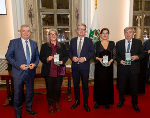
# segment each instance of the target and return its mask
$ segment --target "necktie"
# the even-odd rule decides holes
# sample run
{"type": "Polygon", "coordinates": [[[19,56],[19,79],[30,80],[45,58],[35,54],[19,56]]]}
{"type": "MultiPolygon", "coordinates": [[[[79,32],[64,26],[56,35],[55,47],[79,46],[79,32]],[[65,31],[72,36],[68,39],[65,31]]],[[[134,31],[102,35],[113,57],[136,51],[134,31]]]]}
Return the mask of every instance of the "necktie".
{"type": "Polygon", "coordinates": [[[130,41],[128,41],[127,53],[131,52],[130,51],[130,41]]]}
{"type": "Polygon", "coordinates": [[[27,65],[30,65],[30,53],[28,43],[28,41],[24,41],[26,42],[26,55],[27,65]]]}
{"type": "Polygon", "coordinates": [[[78,39],[80,40],[79,43],[77,52],[78,56],[79,57],[80,57],[81,49],[81,42],[82,44],[81,40],[83,39],[78,39]]]}

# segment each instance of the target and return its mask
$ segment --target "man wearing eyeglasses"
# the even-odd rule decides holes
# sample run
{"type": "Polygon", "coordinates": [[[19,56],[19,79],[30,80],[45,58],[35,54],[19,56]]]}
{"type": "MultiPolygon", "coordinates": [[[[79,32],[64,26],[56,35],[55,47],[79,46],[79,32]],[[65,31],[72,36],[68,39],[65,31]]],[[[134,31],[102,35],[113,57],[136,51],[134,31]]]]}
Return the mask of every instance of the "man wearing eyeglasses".
{"type": "Polygon", "coordinates": [[[80,88],[79,86],[80,82],[80,78],[81,76],[82,83],[83,97],[83,101],[84,107],[86,111],[86,112],[90,112],[90,109],[88,105],[88,98],[89,94],[88,81],[89,77],[90,59],[94,56],[95,50],[94,52],[94,47],[91,39],[85,37],[86,31],[86,26],[85,24],[81,24],[77,26],[77,33],[78,37],[72,38],[70,43],[69,52],[70,59],[72,60],[72,72],[74,88],[75,98],[75,102],[72,106],[71,109],[75,109],[80,103],[80,88]]]}

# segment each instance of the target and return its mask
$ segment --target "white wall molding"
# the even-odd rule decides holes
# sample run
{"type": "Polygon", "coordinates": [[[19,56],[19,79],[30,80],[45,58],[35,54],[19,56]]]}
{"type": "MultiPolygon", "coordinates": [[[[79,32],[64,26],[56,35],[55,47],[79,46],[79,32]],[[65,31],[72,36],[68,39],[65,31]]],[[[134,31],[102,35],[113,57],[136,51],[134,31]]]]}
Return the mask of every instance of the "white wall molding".
{"type": "Polygon", "coordinates": [[[11,1],[12,3],[12,9],[13,19],[14,33],[14,38],[20,37],[19,33],[17,32],[20,30],[20,26],[24,24],[25,24],[24,9],[24,0],[13,0],[11,1]]]}
{"type": "Polygon", "coordinates": [[[85,24],[86,24],[88,32],[87,35],[88,37],[89,29],[90,31],[92,16],[91,18],[92,6],[92,0],[82,0],[82,6],[81,15],[82,13],[81,22],[85,24]]]}

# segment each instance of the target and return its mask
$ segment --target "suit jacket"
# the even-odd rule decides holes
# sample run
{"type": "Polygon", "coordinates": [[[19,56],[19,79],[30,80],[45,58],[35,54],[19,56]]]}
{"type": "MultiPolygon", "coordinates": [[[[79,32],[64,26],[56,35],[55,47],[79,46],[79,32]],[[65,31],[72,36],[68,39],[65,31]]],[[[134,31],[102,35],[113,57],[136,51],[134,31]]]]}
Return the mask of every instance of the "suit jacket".
{"type": "MultiPolygon", "coordinates": [[[[86,59],[86,61],[82,63],[79,64],[80,68],[80,69],[85,70],[89,70],[90,64],[90,60],[93,56],[94,58],[95,51],[94,46],[91,39],[90,39],[86,37],[84,37],[84,41],[80,55],[80,57],[85,57],[86,59]]],[[[72,69],[73,69],[77,68],[78,64],[79,63],[75,62],[72,60],[74,56],[77,57],[78,57],[77,54],[77,39],[79,38],[75,37],[77,38],[72,38],[70,43],[69,52],[69,56],[72,61],[72,69]]]]}
{"type": "Polygon", "coordinates": [[[148,54],[148,50],[150,50],[150,39],[148,39],[148,40],[144,42],[143,47],[144,45],[145,57],[145,58],[147,62],[147,66],[149,69],[150,65],[149,66],[150,63],[150,58],[149,60],[150,56],[149,58],[150,54],[148,54]]]}
{"type": "Polygon", "coordinates": [[[126,51],[125,44],[125,39],[121,40],[116,43],[116,55],[117,53],[116,58],[118,69],[117,69],[119,74],[124,73],[129,69],[130,69],[132,73],[139,73],[140,71],[140,61],[144,56],[144,48],[143,48],[141,40],[135,39],[133,37],[132,42],[132,44],[130,52],[131,54],[131,56],[137,55],[139,58],[138,60],[132,61],[131,60],[131,65],[129,66],[125,66],[121,64],[120,63],[121,60],[124,60],[125,62],[125,55],[126,51]]]}
{"type": "MultiPolygon", "coordinates": [[[[40,59],[43,64],[42,65],[42,69],[41,73],[43,74],[41,75],[45,77],[49,76],[51,64],[51,61],[47,62],[47,59],[50,55],[51,57],[52,52],[52,48],[49,43],[45,43],[44,45],[43,43],[41,48],[40,55],[40,59]]],[[[68,59],[68,53],[66,49],[65,45],[64,45],[60,43],[60,47],[61,48],[57,47],[57,53],[58,53],[60,57],[59,56],[61,62],[62,61],[63,61],[63,65],[62,66],[65,64],[68,59]]]]}
{"type": "Polygon", "coordinates": [[[30,42],[31,49],[32,55],[30,63],[34,63],[36,66],[35,68],[29,71],[30,70],[24,70],[20,69],[20,66],[23,64],[27,64],[27,63],[23,47],[21,38],[16,38],[18,39],[11,40],[9,44],[7,52],[5,56],[6,58],[12,66],[12,74],[13,78],[23,77],[26,73],[32,77],[34,77],[35,76],[36,68],[39,62],[39,55],[38,50],[37,43],[32,40],[29,40],[30,42]]]}

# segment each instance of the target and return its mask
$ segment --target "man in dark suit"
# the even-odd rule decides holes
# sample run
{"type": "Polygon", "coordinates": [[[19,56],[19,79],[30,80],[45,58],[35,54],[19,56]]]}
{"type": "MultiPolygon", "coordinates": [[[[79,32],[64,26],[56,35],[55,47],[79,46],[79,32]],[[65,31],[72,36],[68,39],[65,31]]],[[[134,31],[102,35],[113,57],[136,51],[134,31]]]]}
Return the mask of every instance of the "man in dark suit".
{"type": "Polygon", "coordinates": [[[146,67],[147,65],[146,72],[146,83],[150,84],[150,79],[149,81],[150,73],[150,39],[146,40],[148,41],[145,41],[143,45],[144,47],[146,59],[146,67]]]}
{"type": "Polygon", "coordinates": [[[124,97],[126,85],[129,80],[130,93],[132,97],[132,104],[135,111],[138,112],[140,111],[138,105],[137,107],[138,101],[138,75],[140,71],[140,65],[139,60],[143,58],[144,54],[144,51],[141,40],[135,39],[133,37],[134,33],[134,29],[132,27],[128,27],[124,29],[124,31],[125,39],[118,41],[116,45],[116,51],[117,55],[116,60],[117,60],[117,64],[118,70],[117,68],[118,74],[118,78],[119,78],[118,82],[119,86],[119,105],[118,103],[117,107],[120,108],[123,106],[125,100],[124,97]]]}
{"type": "Polygon", "coordinates": [[[12,75],[14,82],[14,102],[15,114],[17,118],[21,118],[22,110],[22,106],[24,87],[24,83],[26,86],[26,112],[30,114],[31,115],[36,115],[37,113],[32,110],[33,93],[34,85],[34,80],[36,69],[37,65],[38,67],[39,59],[39,55],[38,50],[37,43],[29,39],[31,34],[30,27],[27,25],[22,25],[20,30],[21,38],[18,38],[10,41],[6,55],[6,58],[12,66],[12,75]]]}
{"type": "Polygon", "coordinates": [[[69,54],[70,58],[72,61],[72,72],[74,87],[75,98],[75,102],[72,106],[71,108],[74,109],[80,104],[80,88],[79,86],[80,82],[80,78],[81,76],[82,83],[83,97],[83,101],[84,107],[87,112],[90,112],[90,109],[88,105],[88,98],[89,94],[88,83],[89,75],[90,59],[94,56],[95,50],[94,52],[94,47],[91,39],[85,37],[86,29],[86,25],[84,24],[82,24],[77,26],[77,31],[78,37],[71,39],[69,50],[69,54]]]}

